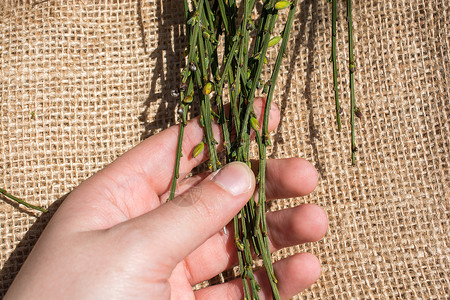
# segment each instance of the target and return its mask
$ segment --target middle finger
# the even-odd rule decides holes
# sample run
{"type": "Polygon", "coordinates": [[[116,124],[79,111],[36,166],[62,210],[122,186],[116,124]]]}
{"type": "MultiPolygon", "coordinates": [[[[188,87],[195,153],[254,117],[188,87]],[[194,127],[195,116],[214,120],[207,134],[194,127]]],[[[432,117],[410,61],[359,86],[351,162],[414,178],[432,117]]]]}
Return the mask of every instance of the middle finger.
{"type": "MultiPolygon", "coordinates": [[[[302,243],[316,241],[323,237],[327,230],[328,226],[328,222],[326,214],[319,206],[311,204],[306,204],[296,207],[268,213],[267,218],[270,252],[302,243]]],[[[184,259],[184,267],[189,280],[190,284],[193,285],[211,278],[224,271],[231,268],[236,265],[238,261],[234,238],[234,232],[232,224],[228,224],[228,234],[218,233],[214,235],[193,252],[184,259]]]]}

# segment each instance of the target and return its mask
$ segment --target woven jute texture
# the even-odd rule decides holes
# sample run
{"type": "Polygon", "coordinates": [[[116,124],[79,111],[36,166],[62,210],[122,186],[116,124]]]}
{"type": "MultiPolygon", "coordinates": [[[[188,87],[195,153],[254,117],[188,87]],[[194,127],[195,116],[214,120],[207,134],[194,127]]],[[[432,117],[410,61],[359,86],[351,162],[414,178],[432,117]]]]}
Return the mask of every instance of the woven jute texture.
{"type": "MultiPolygon", "coordinates": [[[[329,215],[329,231],[322,241],[281,250],[273,255],[276,260],[304,251],[315,253],[322,263],[322,274],[318,282],[297,297],[303,298],[340,299],[356,298],[450,299],[449,204],[449,76],[450,11],[448,1],[434,0],[355,0],[353,4],[356,71],[356,100],[364,116],[356,124],[358,150],[356,167],[350,164],[347,25],[345,15],[345,1],[339,1],[338,52],[340,95],[343,106],[343,131],[338,133],[335,126],[332,69],[329,59],[331,51],[331,5],[324,1],[302,0],[299,4],[285,58],[279,77],[275,100],[281,109],[282,121],[273,137],[274,143],[268,154],[273,158],[300,156],[312,162],[320,173],[319,185],[311,195],[300,198],[277,200],[270,205],[273,210],[309,203],[321,205],[329,215]]],[[[42,214],[18,206],[4,198],[0,202],[0,296],[5,293],[54,211],[73,188],[145,138],[176,123],[176,99],[170,96],[170,91],[177,86],[184,61],[185,38],[182,1],[169,0],[111,1],[51,1],[3,2],[0,6],[0,186],[34,204],[50,207],[50,213],[42,214]]],[[[277,52],[274,48],[269,54],[269,61],[273,61],[277,52]]]]}

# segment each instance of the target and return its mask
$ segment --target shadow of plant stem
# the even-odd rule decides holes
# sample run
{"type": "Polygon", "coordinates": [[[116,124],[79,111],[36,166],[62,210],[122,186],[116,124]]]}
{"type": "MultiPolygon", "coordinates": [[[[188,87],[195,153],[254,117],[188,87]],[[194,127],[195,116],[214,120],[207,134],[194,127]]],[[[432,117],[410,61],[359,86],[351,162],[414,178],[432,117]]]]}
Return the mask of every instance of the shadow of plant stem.
{"type": "Polygon", "coordinates": [[[30,216],[31,217],[37,217],[37,211],[30,208],[27,208],[21,204],[20,204],[17,202],[12,200],[4,195],[1,195],[0,193],[0,201],[2,201],[13,207],[22,213],[24,213],[30,216]]]}
{"type": "MultiPolygon", "coordinates": [[[[178,98],[171,97],[171,91],[177,88],[180,82],[181,75],[180,71],[184,64],[184,52],[183,50],[186,46],[185,25],[183,6],[176,1],[157,1],[155,10],[158,22],[157,48],[150,53],[150,59],[155,61],[155,67],[151,71],[152,73],[150,85],[150,90],[144,105],[144,109],[141,114],[139,119],[144,127],[144,131],[141,137],[142,140],[154,134],[159,130],[167,128],[177,122],[175,111],[179,101],[178,98]],[[153,108],[152,103],[160,100],[160,103],[155,114],[155,119],[149,122],[149,114],[153,108]]],[[[145,35],[145,29],[142,22],[141,32],[145,35]]]]}

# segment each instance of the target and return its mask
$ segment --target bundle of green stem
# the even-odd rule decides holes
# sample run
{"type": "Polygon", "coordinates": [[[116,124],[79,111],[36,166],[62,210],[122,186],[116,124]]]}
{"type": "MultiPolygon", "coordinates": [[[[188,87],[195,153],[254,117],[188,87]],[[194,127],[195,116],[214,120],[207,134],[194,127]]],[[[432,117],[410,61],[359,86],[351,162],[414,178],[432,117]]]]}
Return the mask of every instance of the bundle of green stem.
{"type": "Polygon", "coordinates": [[[235,0],[184,0],[185,7],[186,29],[188,37],[187,63],[182,72],[181,82],[178,90],[173,91],[174,96],[180,97],[180,107],[178,111],[181,119],[176,157],[176,162],[169,199],[173,199],[179,172],[183,135],[189,109],[195,99],[200,103],[200,122],[204,129],[204,139],[194,150],[191,155],[195,156],[204,151],[209,151],[208,167],[214,172],[221,166],[215,146],[218,142],[213,138],[212,121],[220,125],[227,162],[240,161],[250,165],[250,132],[255,131],[259,154],[259,169],[257,179],[259,186],[258,199],[251,198],[247,204],[234,219],[235,244],[238,254],[240,273],[243,283],[245,299],[259,299],[258,293],[260,289],[253,272],[254,263],[252,251],[263,260],[272,291],[273,299],[279,299],[277,280],[273,268],[267,233],[267,227],[265,215],[265,183],[266,149],[271,143],[268,131],[269,114],[276,81],[286,47],[298,0],[289,1],[265,0],[260,11],[256,12],[258,19],[252,19],[252,13],[256,8],[256,0],[241,1],[239,5],[235,0]],[[279,47],[278,55],[273,67],[270,79],[264,84],[261,76],[263,67],[267,65],[266,55],[269,47],[279,47]],[[266,96],[265,108],[262,127],[258,122],[253,110],[253,102],[257,88],[266,96]],[[285,10],[287,17],[282,34],[276,37],[273,32],[280,10],[285,10]],[[235,138],[231,140],[231,131],[235,131],[235,138]],[[224,109],[227,102],[231,108],[224,109]],[[223,53],[223,59],[219,58],[219,53],[223,53]],[[225,90],[229,92],[225,100],[225,90]]]}

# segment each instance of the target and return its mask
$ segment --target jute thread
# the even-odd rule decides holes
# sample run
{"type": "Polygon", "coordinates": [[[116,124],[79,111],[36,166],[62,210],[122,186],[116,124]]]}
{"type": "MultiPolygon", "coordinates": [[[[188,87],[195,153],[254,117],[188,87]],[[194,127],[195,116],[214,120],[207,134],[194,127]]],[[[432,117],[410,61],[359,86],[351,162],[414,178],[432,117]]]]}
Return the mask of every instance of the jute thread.
{"type": "MultiPolygon", "coordinates": [[[[364,117],[357,122],[357,166],[350,165],[349,115],[345,3],[338,2],[338,56],[340,95],[343,106],[343,130],[338,134],[334,121],[332,68],[329,59],[331,51],[331,6],[324,1],[305,0],[300,2],[284,63],[280,72],[275,100],[282,111],[282,120],[269,153],[271,158],[301,156],[312,162],[320,173],[319,185],[311,195],[301,198],[277,200],[271,204],[272,211],[306,203],[315,203],[324,207],[329,217],[329,231],[323,240],[278,251],[274,255],[275,261],[305,250],[317,254],[322,264],[322,274],[318,282],[294,298],[342,299],[355,298],[450,299],[449,222],[449,117],[450,113],[449,8],[445,1],[421,0],[354,1],[353,15],[356,67],[356,99],[364,117]]],[[[50,207],[50,213],[41,215],[5,200],[0,202],[0,296],[5,293],[55,209],[73,188],[145,138],[176,123],[176,100],[169,95],[179,82],[179,71],[183,64],[185,44],[182,5],[176,1],[149,0],[96,3],[88,0],[53,1],[9,1],[0,5],[0,186],[34,204],[50,207]]],[[[234,273],[226,272],[205,285],[230,279],[234,273]]],[[[269,62],[275,59],[276,49],[269,52],[269,62]]]]}

